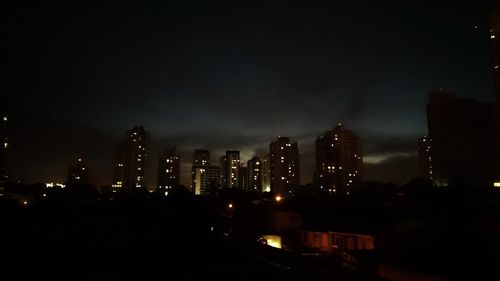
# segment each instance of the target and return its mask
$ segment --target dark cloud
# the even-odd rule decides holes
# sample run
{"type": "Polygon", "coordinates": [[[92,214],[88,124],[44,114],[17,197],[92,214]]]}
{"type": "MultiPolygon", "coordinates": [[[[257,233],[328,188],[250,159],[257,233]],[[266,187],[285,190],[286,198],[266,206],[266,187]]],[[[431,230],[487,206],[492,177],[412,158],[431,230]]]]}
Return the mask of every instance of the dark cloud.
{"type": "Polygon", "coordinates": [[[15,2],[5,7],[11,16],[6,18],[7,31],[2,49],[8,74],[3,92],[13,96],[14,126],[11,172],[30,180],[56,178],[74,155],[84,151],[90,158],[97,174],[107,182],[111,177],[112,145],[133,125],[144,125],[153,135],[151,166],[156,167],[157,154],[166,146],[177,145],[187,164],[193,149],[203,147],[213,150],[214,157],[229,148],[240,149],[245,158],[265,152],[270,141],[280,135],[286,135],[299,142],[303,182],[311,180],[315,137],[341,122],[361,136],[367,159],[376,159],[380,165],[394,157],[414,155],[416,139],[426,132],[425,107],[428,92],[435,88],[453,89],[461,95],[486,100],[493,100],[489,71],[487,29],[484,25],[483,1],[464,1],[438,0],[413,2],[401,1],[343,1],[257,4],[241,2],[228,4],[155,1],[140,4],[71,2],[64,5],[27,4],[17,8],[15,2]]]}

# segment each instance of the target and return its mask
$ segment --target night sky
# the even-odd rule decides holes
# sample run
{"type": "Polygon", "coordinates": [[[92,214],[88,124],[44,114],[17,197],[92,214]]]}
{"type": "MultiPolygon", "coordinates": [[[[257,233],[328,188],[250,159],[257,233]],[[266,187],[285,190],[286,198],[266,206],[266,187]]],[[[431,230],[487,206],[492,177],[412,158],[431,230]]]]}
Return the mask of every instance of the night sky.
{"type": "Polygon", "coordinates": [[[91,172],[103,184],[111,184],[114,144],[125,136],[125,130],[141,124],[152,134],[149,183],[155,185],[158,156],[162,149],[176,144],[182,158],[182,183],[188,186],[192,151],[196,148],[209,148],[214,162],[227,149],[240,149],[243,161],[267,151],[269,142],[279,135],[289,136],[300,144],[302,184],[312,181],[315,137],[341,122],[360,136],[364,145],[365,179],[402,182],[417,176],[416,140],[427,133],[425,107],[429,91],[441,88],[455,91],[461,96],[492,102],[494,97],[489,69],[489,51],[484,1],[339,1],[333,0],[326,2],[306,1],[276,4],[247,1],[218,2],[160,1],[147,4],[142,0],[130,6],[121,2],[111,4],[69,3],[65,6],[46,4],[4,7],[2,55],[7,72],[1,93],[10,97],[12,116],[12,150],[10,156],[11,177],[29,182],[65,181],[68,166],[81,154],[87,159],[91,172]]]}

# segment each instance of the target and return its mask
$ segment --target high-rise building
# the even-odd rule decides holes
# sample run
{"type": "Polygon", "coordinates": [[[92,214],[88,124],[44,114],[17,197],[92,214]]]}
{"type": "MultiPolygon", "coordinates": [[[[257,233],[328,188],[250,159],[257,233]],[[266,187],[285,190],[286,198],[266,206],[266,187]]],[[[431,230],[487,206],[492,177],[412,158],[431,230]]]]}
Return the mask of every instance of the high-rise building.
{"type": "Polygon", "coordinates": [[[270,192],[271,190],[271,175],[270,168],[271,170],[270,154],[267,154],[262,157],[261,170],[262,191],[263,192],[270,192]]]}
{"type": "Polygon", "coordinates": [[[68,168],[68,176],[67,181],[68,185],[74,184],[73,185],[85,184],[89,184],[90,180],[88,168],[84,161],[83,157],[79,157],[76,162],[68,168]]]}
{"type": "Polygon", "coordinates": [[[441,91],[431,92],[427,109],[428,131],[432,143],[431,154],[434,184],[441,186],[451,184],[485,185],[491,183],[494,174],[495,144],[495,106],[492,104],[464,98],[457,98],[455,94],[441,91]]]}
{"type": "Polygon", "coordinates": [[[424,136],[418,140],[417,146],[417,150],[421,175],[426,178],[433,180],[432,159],[432,152],[431,154],[432,146],[432,140],[426,136],[424,136]]]}
{"type": "Polygon", "coordinates": [[[216,190],[220,188],[220,169],[218,166],[208,165],[198,165],[193,167],[193,172],[194,176],[193,185],[194,186],[193,190],[195,195],[206,195],[215,194],[216,190]]]}
{"type": "Polygon", "coordinates": [[[495,90],[497,105],[500,109],[500,5],[497,1],[493,1],[490,10],[490,37],[492,56],[492,62],[491,66],[494,79],[495,83],[495,90]]]}
{"type": "Polygon", "coordinates": [[[221,159],[221,164],[226,164],[223,166],[221,166],[221,172],[226,178],[222,181],[225,185],[224,188],[236,188],[240,187],[239,182],[240,158],[240,152],[236,150],[227,150],[225,157],[223,162],[221,159]]]}
{"type": "Polygon", "coordinates": [[[300,183],[299,164],[299,157],[298,146],[296,142],[292,141],[287,137],[281,137],[270,143],[270,164],[271,186],[271,191],[275,192],[278,194],[288,194],[293,192],[295,188],[299,187],[300,183]]]}
{"type": "Polygon", "coordinates": [[[494,82],[494,86],[496,101],[495,138],[496,143],[494,152],[495,156],[495,173],[494,177],[496,182],[500,182],[500,3],[496,0],[492,0],[489,15],[489,36],[491,52],[491,69],[494,82]]]}
{"type": "Polygon", "coordinates": [[[176,154],[175,147],[163,151],[165,152],[160,155],[158,167],[158,180],[157,185],[158,191],[164,192],[166,196],[169,190],[176,187],[180,185],[180,158],[178,154],[176,154]]]}
{"type": "Polygon", "coordinates": [[[114,178],[112,186],[115,190],[137,188],[146,188],[146,177],[145,179],[146,162],[148,158],[147,151],[150,135],[143,127],[135,127],[132,129],[127,131],[126,139],[118,144],[115,148],[114,178]]]}
{"type": "Polygon", "coordinates": [[[7,111],[7,106],[3,99],[0,108],[0,118],[2,118],[0,121],[0,194],[1,194],[5,186],[7,179],[7,153],[10,145],[8,135],[8,131],[7,133],[9,119],[10,117],[7,111]]]}
{"type": "Polygon", "coordinates": [[[238,187],[240,190],[249,191],[250,191],[248,183],[248,168],[243,166],[241,166],[240,168],[239,166],[238,177],[238,187]]]}
{"type": "Polygon", "coordinates": [[[222,188],[227,188],[227,164],[226,155],[222,155],[220,158],[219,164],[220,166],[220,183],[222,188]]]}
{"type": "Polygon", "coordinates": [[[248,187],[249,191],[254,191],[263,192],[262,188],[261,171],[261,161],[259,157],[254,157],[247,162],[248,183],[248,187]]]}
{"type": "Polygon", "coordinates": [[[316,152],[316,179],[321,189],[329,193],[345,194],[349,195],[353,187],[360,182],[362,178],[361,174],[362,162],[362,148],[360,139],[355,133],[345,128],[342,124],[338,124],[334,129],[326,132],[323,135],[318,137],[315,143],[316,152]]]}
{"type": "Polygon", "coordinates": [[[196,149],[193,154],[193,165],[210,165],[210,153],[208,150],[204,149],[196,149]]]}
{"type": "MultiPolygon", "coordinates": [[[[191,185],[190,188],[191,192],[196,193],[196,183],[197,169],[200,168],[211,165],[210,164],[210,153],[208,150],[204,149],[196,149],[193,154],[192,175],[191,185]]],[[[201,170],[197,172],[201,174],[201,170]]],[[[220,182],[220,179],[217,181],[220,182]]],[[[220,170],[219,173],[220,175],[220,170]]]]}

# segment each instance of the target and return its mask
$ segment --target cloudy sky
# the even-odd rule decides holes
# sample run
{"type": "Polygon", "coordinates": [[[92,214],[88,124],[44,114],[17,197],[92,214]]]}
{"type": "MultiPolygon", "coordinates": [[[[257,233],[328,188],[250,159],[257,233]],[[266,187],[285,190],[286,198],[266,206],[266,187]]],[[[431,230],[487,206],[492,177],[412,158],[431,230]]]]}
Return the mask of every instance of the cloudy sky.
{"type": "Polygon", "coordinates": [[[166,147],[176,145],[182,157],[182,183],[188,185],[192,150],[196,148],[210,148],[213,162],[227,149],[240,149],[243,161],[266,152],[269,142],[279,135],[288,136],[299,143],[302,183],[311,182],[315,137],[341,122],[357,133],[364,144],[365,179],[402,182],[418,175],[415,147],[417,138],[426,134],[425,104],[430,90],[442,88],[457,92],[461,96],[493,101],[492,82],[489,71],[489,51],[484,1],[333,1],[305,1],[257,4],[253,1],[216,2],[162,1],[152,2],[138,1],[134,4],[74,2],[65,6],[46,4],[5,7],[5,44],[0,47],[7,73],[2,94],[9,95],[12,114],[10,169],[12,178],[27,181],[64,181],[69,164],[81,154],[86,158],[94,176],[104,184],[110,184],[113,159],[113,145],[125,136],[125,130],[140,124],[152,133],[150,183],[155,184],[158,155],[166,147]]]}

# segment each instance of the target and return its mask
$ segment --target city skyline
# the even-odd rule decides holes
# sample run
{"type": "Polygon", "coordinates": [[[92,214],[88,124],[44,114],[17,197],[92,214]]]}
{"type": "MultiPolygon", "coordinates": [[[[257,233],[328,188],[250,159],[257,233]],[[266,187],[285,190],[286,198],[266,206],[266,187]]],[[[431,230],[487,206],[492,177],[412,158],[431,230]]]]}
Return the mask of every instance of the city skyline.
{"type": "MultiPolygon", "coordinates": [[[[269,141],[280,135],[288,135],[299,143],[302,183],[312,182],[315,138],[338,122],[343,122],[360,136],[365,147],[365,179],[404,182],[419,174],[414,140],[426,134],[425,107],[428,92],[441,88],[457,92],[458,96],[494,101],[493,86],[490,70],[489,34],[484,2],[454,3],[444,0],[417,4],[411,8],[397,2],[385,7],[366,2],[366,12],[358,13],[357,5],[334,3],[325,7],[285,5],[286,13],[280,13],[282,7],[273,5],[264,13],[259,6],[217,11],[217,7],[196,7],[193,14],[182,14],[192,7],[162,5],[147,7],[108,7],[119,24],[115,26],[106,13],[70,6],[67,13],[58,14],[31,30],[40,12],[51,7],[39,7],[23,10],[22,21],[12,23],[15,40],[8,40],[14,50],[12,63],[8,63],[16,83],[15,91],[11,93],[12,137],[9,165],[13,180],[36,181],[59,181],[65,177],[67,167],[77,155],[84,155],[97,178],[104,184],[110,183],[109,168],[113,156],[109,152],[125,130],[135,125],[142,125],[152,133],[151,162],[156,163],[163,148],[178,145],[182,159],[188,159],[195,148],[204,147],[218,155],[229,149],[240,149],[244,162],[255,155],[261,156],[269,141]],[[25,72],[30,68],[37,78],[33,80],[25,72]],[[89,14],[96,17],[96,23],[88,23],[89,14]],[[132,26],[127,24],[128,14],[133,16],[132,26]],[[262,19],[261,25],[254,23],[254,18],[262,19]],[[239,34],[228,26],[243,30],[239,34]],[[30,101],[21,104],[19,98],[30,101]],[[34,114],[19,114],[22,110],[34,114]],[[40,57],[38,62],[29,57],[40,57]],[[296,29],[298,21],[303,28],[296,29]],[[273,35],[284,34],[281,39],[273,35]]],[[[182,183],[187,185],[190,175],[189,161],[182,161],[182,183]]],[[[157,179],[153,171],[148,179],[157,179]]]]}

